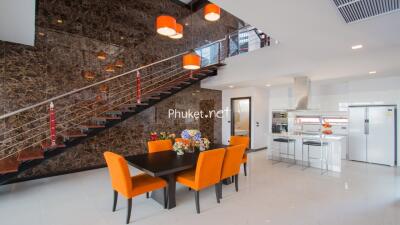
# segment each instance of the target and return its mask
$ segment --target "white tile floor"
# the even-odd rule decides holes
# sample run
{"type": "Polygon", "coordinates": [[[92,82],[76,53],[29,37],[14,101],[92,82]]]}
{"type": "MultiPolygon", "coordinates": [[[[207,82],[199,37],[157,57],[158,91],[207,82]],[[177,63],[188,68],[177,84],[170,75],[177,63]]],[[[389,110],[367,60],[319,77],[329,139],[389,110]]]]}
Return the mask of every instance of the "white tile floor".
{"type": "MultiPolygon", "coordinates": [[[[177,207],[171,210],[165,210],[156,202],[143,196],[134,199],[132,224],[160,225],[164,224],[185,225],[199,224],[206,225],[224,224],[235,225],[256,225],[260,224],[275,225],[400,225],[400,169],[345,161],[342,174],[333,173],[321,176],[318,169],[308,169],[303,172],[299,166],[288,167],[283,163],[273,165],[265,156],[265,151],[250,154],[249,177],[240,176],[240,191],[236,193],[233,186],[224,186],[224,197],[220,205],[216,203],[213,187],[200,194],[202,214],[195,214],[194,194],[185,188],[178,186],[177,195],[177,207]]],[[[111,213],[112,193],[106,168],[90,171],[9,185],[0,187],[0,225],[121,225],[125,223],[126,209],[126,201],[120,197],[116,213],[111,213]]]]}

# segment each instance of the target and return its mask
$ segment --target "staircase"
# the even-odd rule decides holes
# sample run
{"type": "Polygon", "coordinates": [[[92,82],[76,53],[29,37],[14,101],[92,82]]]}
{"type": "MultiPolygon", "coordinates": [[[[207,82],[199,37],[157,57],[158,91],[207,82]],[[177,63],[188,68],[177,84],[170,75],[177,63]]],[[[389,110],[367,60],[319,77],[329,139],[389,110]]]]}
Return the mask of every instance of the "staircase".
{"type": "Polygon", "coordinates": [[[202,67],[194,72],[183,69],[182,58],[183,53],[127,72],[47,100],[25,108],[0,116],[0,184],[4,184],[16,177],[22,172],[66,151],[86,139],[92,137],[105,130],[114,126],[176,93],[208,77],[217,75],[218,68],[224,65],[223,60],[230,55],[228,46],[230,41],[229,36],[223,39],[209,44],[196,50],[202,57],[202,67]],[[54,104],[55,124],[51,121],[50,104],[54,104]],[[204,56],[203,52],[210,52],[204,56]],[[55,130],[55,137],[51,129],[55,130]]]}

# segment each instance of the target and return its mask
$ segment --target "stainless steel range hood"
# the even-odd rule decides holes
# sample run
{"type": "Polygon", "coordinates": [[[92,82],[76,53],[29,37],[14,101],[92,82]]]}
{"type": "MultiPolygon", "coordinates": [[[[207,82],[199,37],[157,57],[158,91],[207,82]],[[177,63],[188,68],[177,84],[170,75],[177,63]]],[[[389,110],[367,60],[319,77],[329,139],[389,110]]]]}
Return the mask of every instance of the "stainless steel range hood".
{"type": "Polygon", "coordinates": [[[294,96],[294,106],[295,110],[308,110],[310,87],[310,79],[307,77],[303,76],[301,77],[295,77],[294,80],[293,92],[294,96]]]}

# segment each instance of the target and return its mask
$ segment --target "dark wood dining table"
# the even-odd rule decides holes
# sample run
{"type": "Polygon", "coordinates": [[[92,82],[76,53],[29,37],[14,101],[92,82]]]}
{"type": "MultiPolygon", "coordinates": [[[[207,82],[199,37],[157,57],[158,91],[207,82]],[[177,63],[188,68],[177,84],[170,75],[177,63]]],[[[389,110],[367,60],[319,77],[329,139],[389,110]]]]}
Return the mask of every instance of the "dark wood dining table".
{"type": "MultiPolygon", "coordinates": [[[[142,171],[151,176],[156,177],[160,177],[167,181],[168,185],[167,190],[167,208],[170,209],[174,208],[176,205],[176,200],[175,196],[176,188],[176,173],[193,168],[196,166],[197,161],[199,154],[198,150],[193,153],[186,153],[182,155],[177,155],[176,151],[161,151],[163,152],[149,153],[132,156],[126,158],[127,162],[132,166],[142,171]]],[[[151,197],[161,204],[164,205],[163,198],[163,194],[161,190],[152,192],[151,197]]],[[[215,144],[209,149],[224,148],[228,147],[227,145],[215,144]]]]}

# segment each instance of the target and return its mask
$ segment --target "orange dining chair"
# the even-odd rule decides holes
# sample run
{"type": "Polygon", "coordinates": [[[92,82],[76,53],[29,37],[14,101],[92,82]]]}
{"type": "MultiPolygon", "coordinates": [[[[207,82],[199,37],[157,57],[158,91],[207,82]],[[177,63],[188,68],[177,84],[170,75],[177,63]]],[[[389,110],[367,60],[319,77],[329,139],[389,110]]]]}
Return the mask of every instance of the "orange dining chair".
{"type": "MultiPolygon", "coordinates": [[[[230,139],[230,146],[239,145],[245,145],[247,150],[248,147],[249,149],[249,137],[247,136],[231,136],[230,139]]],[[[243,156],[242,162],[245,176],[247,176],[247,156],[246,152],[243,156]]]]}
{"type": "Polygon", "coordinates": [[[130,220],[131,213],[132,207],[132,198],[139,195],[155,190],[163,188],[164,190],[164,208],[166,208],[166,189],[167,183],[162,178],[152,177],[146,174],[141,174],[131,177],[126,160],[121,156],[117,154],[107,151],[104,155],[107,165],[111,179],[112,187],[114,191],[114,195],[113,206],[112,211],[114,212],[116,208],[118,196],[118,192],[120,194],[128,200],[128,207],[126,223],[128,224],[130,220]]]}
{"type": "Polygon", "coordinates": [[[151,153],[159,152],[164,151],[172,150],[173,148],[172,141],[169,139],[165,139],[167,140],[160,140],[152,141],[148,141],[148,152],[151,153]]]}
{"type": "MultiPolygon", "coordinates": [[[[221,182],[226,179],[233,177],[234,177],[235,187],[237,193],[238,191],[238,175],[240,171],[240,167],[242,162],[243,156],[245,152],[246,146],[244,145],[236,145],[234,146],[229,147],[226,149],[225,156],[223,162],[221,176],[221,182]]],[[[220,198],[222,198],[222,185],[220,185],[220,198]]]]}
{"type": "Polygon", "coordinates": [[[181,184],[194,190],[195,192],[196,211],[200,214],[199,192],[203,189],[208,187],[212,185],[215,185],[216,198],[218,203],[220,202],[219,191],[221,183],[220,182],[222,164],[224,159],[225,149],[221,148],[219,149],[209,150],[200,153],[198,159],[197,164],[195,169],[190,170],[179,173],[176,177],[176,181],[181,184]]]}

